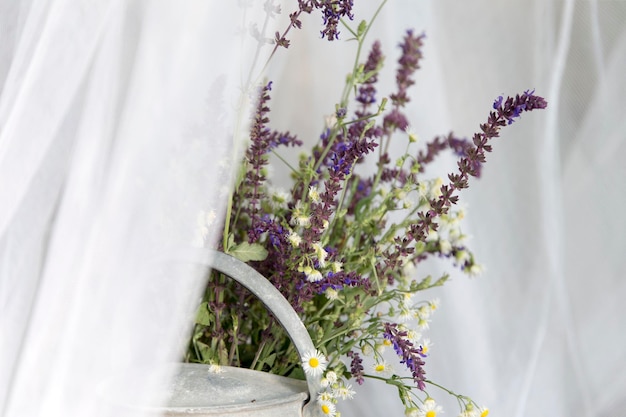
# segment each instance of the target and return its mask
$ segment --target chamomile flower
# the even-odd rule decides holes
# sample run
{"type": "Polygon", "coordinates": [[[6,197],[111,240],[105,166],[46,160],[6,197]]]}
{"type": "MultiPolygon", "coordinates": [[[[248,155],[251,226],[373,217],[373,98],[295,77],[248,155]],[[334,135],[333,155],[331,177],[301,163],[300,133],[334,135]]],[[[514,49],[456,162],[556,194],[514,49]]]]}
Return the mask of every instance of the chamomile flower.
{"type": "Polygon", "coordinates": [[[325,291],[324,293],[325,297],[329,300],[338,300],[339,298],[339,292],[336,290],[330,287],[328,287],[325,291]]]}
{"type": "Polygon", "coordinates": [[[417,414],[421,411],[419,409],[415,407],[413,407],[405,409],[405,417],[416,417],[420,414],[417,414]]]}
{"type": "Polygon", "coordinates": [[[399,310],[399,312],[397,316],[399,321],[403,323],[410,321],[414,316],[415,315],[415,311],[405,306],[401,306],[399,310]]]}
{"type": "Polygon", "coordinates": [[[309,189],[309,197],[313,203],[319,203],[321,200],[320,193],[319,195],[319,190],[317,186],[310,186],[309,189]]]}
{"type": "Polygon", "coordinates": [[[392,368],[385,360],[377,362],[372,367],[374,372],[379,375],[386,376],[392,373],[392,368]]]}
{"type": "Polygon", "coordinates": [[[362,353],[367,356],[371,354],[372,354],[373,350],[371,346],[368,344],[364,344],[361,348],[362,353]]]}
{"type": "Polygon", "coordinates": [[[301,236],[296,233],[292,231],[291,231],[287,237],[290,243],[293,247],[298,247],[300,244],[302,240],[301,236]]]}
{"type": "Polygon", "coordinates": [[[467,274],[474,277],[480,275],[484,270],[483,266],[479,264],[472,264],[470,268],[466,269],[467,274]]]}
{"type": "Polygon", "coordinates": [[[479,407],[480,417],[487,417],[489,413],[489,409],[486,407],[479,407]]]}
{"type": "Polygon", "coordinates": [[[432,310],[429,304],[427,305],[423,305],[418,308],[416,314],[418,318],[423,319],[427,319],[431,316],[432,310]]]}
{"type": "Polygon", "coordinates": [[[302,215],[295,217],[295,224],[299,226],[307,228],[309,227],[311,223],[311,219],[310,216],[302,215]]]}
{"type": "Polygon", "coordinates": [[[319,402],[320,412],[321,410],[322,415],[329,417],[335,417],[336,415],[336,409],[335,405],[331,402],[327,402],[325,401],[323,402],[319,402]]]}
{"type": "Polygon", "coordinates": [[[286,207],[286,205],[289,200],[289,194],[283,189],[278,188],[274,188],[270,190],[271,197],[270,201],[274,207],[286,207]]]}
{"type": "Polygon", "coordinates": [[[326,372],[325,377],[329,382],[331,385],[336,383],[338,379],[336,372],[329,370],[330,371],[326,372]]]}
{"type": "Polygon", "coordinates": [[[218,374],[224,372],[221,366],[217,364],[213,363],[209,365],[209,367],[208,371],[211,373],[218,374]]]}
{"type": "Polygon", "coordinates": [[[326,368],[327,364],[327,360],[321,352],[314,350],[316,351],[309,352],[303,355],[302,360],[302,365],[304,370],[307,375],[318,376],[322,374],[326,368]]]}
{"type": "Polygon", "coordinates": [[[418,317],[418,324],[417,322],[418,327],[422,330],[426,330],[429,329],[429,324],[430,322],[431,321],[426,318],[420,317],[418,317]]]}
{"type": "Polygon", "coordinates": [[[419,138],[417,134],[410,125],[407,125],[405,132],[407,133],[408,137],[410,143],[414,143],[417,142],[419,138]]]}
{"type": "Polygon", "coordinates": [[[421,352],[422,354],[427,355],[429,352],[432,345],[432,344],[429,339],[424,339],[420,344],[421,352]]]}
{"type": "Polygon", "coordinates": [[[335,397],[332,393],[327,391],[324,391],[319,393],[317,398],[319,402],[323,403],[336,401],[335,400],[335,397]]]}
{"type": "Polygon", "coordinates": [[[326,265],[326,261],[328,254],[326,250],[325,250],[320,242],[317,242],[312,245],[315,252],[318,260],[321,267],[323,267],[326,265]]]}
{"type": "Polygon", "coordinates": [[[356,392],[352,390],[352,386],[348,384],[346,385],[342,385],[339,387],[333,390],[333,395],[334,393],[335,397],[340,398],[343,400],[350,399],[354,398],[354,396],[356,392]]]}
{"type": "Polygon", "coordinates": [[[307,280],[311,282],[317,282],[322,280],[323,278],[323,276],[320,271],[311,268],[310,272],[307,273],[307,280]]]}
{"type": "Polygon", "coordinates": [[[437,231],[433,229],[429,229],[429,230],[428,234],[426,238],[426,242],[433,242],[438,240],[439,239],[439,235],[437,231]]]}
{"type": "Polygon", "coordinates": [[[422,407],[417,414],[418,417],[436,417],[438,414],[443,413],[441,406],[437,405],[435,401],[431,398],[427,398],[423,403],[422,407]]]}
{"type": "Polygon", "coordinates": [[[408,329],[410,330],[407,330],[407,336],[406,336],[408,340],[415,344],[420,340],[422,336],[421,333],[418,332],[412,329],[408,329]]]}
{"type": "Polygon", "coordinates": [[[429,306],[431,310],[431,312],[433,312],[438,308],[439,308],[440,303],[440,299],[439,298],[435,298],[429,301],[429,306]]]}
{"type": "Polygon", "coordinates": [[[447,255],[451,253],[452,249],[452,245],[450,241],[445,239],[440,239],[439,244],[439,248],[441,253],[445,255],[447,255]]]}
{"type": "Polygon", "coordinates": [[[470,260],[470,253],[465,250],[460,250],[456,252],[455,257],[457,262],[461,265],[470,260]]]}

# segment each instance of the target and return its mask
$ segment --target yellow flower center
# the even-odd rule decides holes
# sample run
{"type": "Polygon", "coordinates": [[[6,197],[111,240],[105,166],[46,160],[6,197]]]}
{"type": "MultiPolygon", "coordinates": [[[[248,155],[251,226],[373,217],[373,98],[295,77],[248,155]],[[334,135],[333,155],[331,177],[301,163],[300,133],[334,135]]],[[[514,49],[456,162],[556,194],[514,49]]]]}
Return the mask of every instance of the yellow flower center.
{"type": "Polygon", "coordinates": [[[321,407],[323,413],[326,414],[330,414],[330,407],[328,405],[324,404],[321,407]]]}
{"type": "Polygon", "coordinates": [[[425,417],[436,417],[436,412],[434,410],[430,410],[426,412],[425,417]]]}
{"type": "Polygon", "coordinates": [[[388,347],[389,346],[393,345],[392,344],[392,342],[388,339],[384,339],[383,341],[383,345],[388,347]]]}
{"type": "Polygon", "coordinates": [[[319,360],[316,358],[314,357],[309,359],[309,365],[313,368],[317,368],[319,365],[319,360]]]}
{"type": "Polygon", "coordinates": [[[481,417],[485,417],[489,414],[489,410],[488,409],[484,409],[481,414],[481,417]]]}
{"type": "Polygon", "coordinates": [[[375,371],[380,372],[384,371],[385,369],[385,365],[383,364],[379,364],[375,366],[375,371]]]}
{"type": "Polygon", "coordinates": [[[423,354],[427,354],[429,349],[428,346],[424,345],[422,347],[422,352],[423,354]]]}

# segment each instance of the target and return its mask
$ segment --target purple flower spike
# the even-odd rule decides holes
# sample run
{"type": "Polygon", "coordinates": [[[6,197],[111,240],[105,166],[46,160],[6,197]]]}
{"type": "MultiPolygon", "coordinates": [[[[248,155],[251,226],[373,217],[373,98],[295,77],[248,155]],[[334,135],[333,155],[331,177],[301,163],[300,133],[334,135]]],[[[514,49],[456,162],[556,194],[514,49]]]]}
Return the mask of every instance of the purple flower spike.
{"type": "Polygon", "coordinates": [[[406,365],[406,366],[411,372],[417,387],[421,390],[425,390],[425,372],[423,368],[425,363],[422,359],[423,355],[421,347],[416,347],[411,341],[407,339],[407,332],[399,330],[396,324],[390,323],[384,323],[384,337],[392,342],[395,352],[402,358],[400,362],[406,365]]]}

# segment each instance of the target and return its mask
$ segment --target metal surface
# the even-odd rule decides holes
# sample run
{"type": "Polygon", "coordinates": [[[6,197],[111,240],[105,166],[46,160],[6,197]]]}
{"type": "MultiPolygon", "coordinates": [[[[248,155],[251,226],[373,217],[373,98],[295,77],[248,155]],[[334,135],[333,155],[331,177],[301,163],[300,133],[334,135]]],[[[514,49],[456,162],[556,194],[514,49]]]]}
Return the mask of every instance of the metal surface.
{"type": "Polygon", "coordinates": [[[212,416],[264,417],[289,416],[302,416],[303,406],[308,397],[306,382],[252,370],[232,367],[223,367],[221,373],[212,373],[206,365],[196,364],[183,364],[172,386],[172,399],[168,407],[163,410],[164,414],[168,416],[190,416],[197,417],[212,416]]]}
{"type": "MultiPolygon", "coordinates": [[[[306,417],[315,415],[316,406],[303,405],[306,398],[315,399],[320,389],[320,379],[309,375],[306,376],[306,385],[300,381],[261,372],[223,366],[224,374],[211,374],[209,380],[216,383],[210,392],[216,393],[220,389],[219,398],[214,397],[204,410],[187,408],[184,414],[188,414],[195,409],[195,415],[225,415],[228,407],[237,415],[245,415],[264,416],[260,409],[273,410],[273,416],[300,415],[285,411],[295,404],[306,417]],[[216,414],[209,414],[211,406],[222,410],[216,414]],[[242,397],[243,392],[251,393],[255,398],[242,397]],[[246,382],[238,387],[236,380],[246,382]],[[292,391],[299,386],[300,391],[292,391]],[[277,400],[281,395],[284,400],[277,400]],[[277,413],[278,409],[285,410],[277,413]],[[220,384],[227,384],[228,388],[220,384]]],[[[276,288],[261,274],[245,263],[229,255],[216,251],[199,250],[193,254],[186,253],[184,261],[205,266],[225,274],[245,287],[258,297],[284,328],[294,344],[300,356],[315,350],[313,343],[304,325],[290,304],[276,288]]],[[[181,392],[175,393],[171,401],[179,401],[181,392]]],[[[189,390],[196,390],[200,385],[191,382],[189,390]]],[[[192,368],[181,368],[182,376],[192,368]]],[[[188,375],[193,380],[197,379],[195,375],[188,375]]]]}

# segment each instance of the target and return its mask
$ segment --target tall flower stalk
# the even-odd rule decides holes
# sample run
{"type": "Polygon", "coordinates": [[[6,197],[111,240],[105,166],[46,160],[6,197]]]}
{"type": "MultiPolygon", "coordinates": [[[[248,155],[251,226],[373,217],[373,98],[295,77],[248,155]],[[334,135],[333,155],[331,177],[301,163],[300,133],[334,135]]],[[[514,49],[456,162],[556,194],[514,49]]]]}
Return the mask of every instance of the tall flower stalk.
{"type": "MultiPolygon", "coordinates": [[[[198,314],[186,360],[217,365],[241,366],[302,378],[306,371],[320,376],[324,390],[318,399],[321,412],[334,416],[338,400],[353,397],[350,381],[360,385],[367,379],[382,380],[395,386],[408,414],[435,416],[440,408],[426,391],[429,385],[456,396],[466,416],[480,408],[467,396],[458,395],[427,378],[427,364],[431,342],[423,336],[439,300],[424,300],[416,295],[446,282],[448,275],[417,277],[414,267],[434,256],[450,260],[453,265],[473,276],[481,269],[467,245],[460,227],[463,211],[457,207],[460,191],[468,187],[471,177],[479,177],[493,138],[525,112],[546,108],[546,101],[529,90],[513,97],[497,97],[486,121],[470,140],[448,133],[419,147],[405,111],[422,58],[424,35],[408,30],[401,42],[396,74],[396,90],[385,97],[376,90],[384,59],[380,43],[374,41],[364,62],[359,59],[370,24],[363,22],[353,29],[343,19],[352,19],[352,0],[307,1],[298,0],[298,9],[290,15],[289,28],[275,36],[275,48],[288,47],[288,29],[301,27],[300,14],[321,10],[324,26],[321,36],[329,40],[337,39],[340,23],[357,40],[357,60],[333,111],[313,148],[292,164],[292,187],[286,192],[276,190],[266,176],[271,155],[283,148],[303,145],[293,134],[271,129],[271,82],[258,88],[257,103],[251,124],[249,145],[243,159],[242,174],[232,194],[220,249],[249,263],[276,286],[299,314],[317,349],[301,360],[285,333],[262,304],[243,288],[217,274],[212,275],[198,314]],[[445,179],[423,178],[424,168],[446,149],[458,156],[457,169],[445,179]],[[407,151],[394,161],[388,152],[391,141],[404,141],[407,151]],[[386,347],[396,352],[401,370],[394,370],[381,355],[386,347]],[[376,161],[373,173],[361,163],[369,157],[376,161]],[[367,369],[362,358],[370,355],[375,367],[367,369]]],[[[268,0],[268,11],[277,13],[268,0]]]]}

